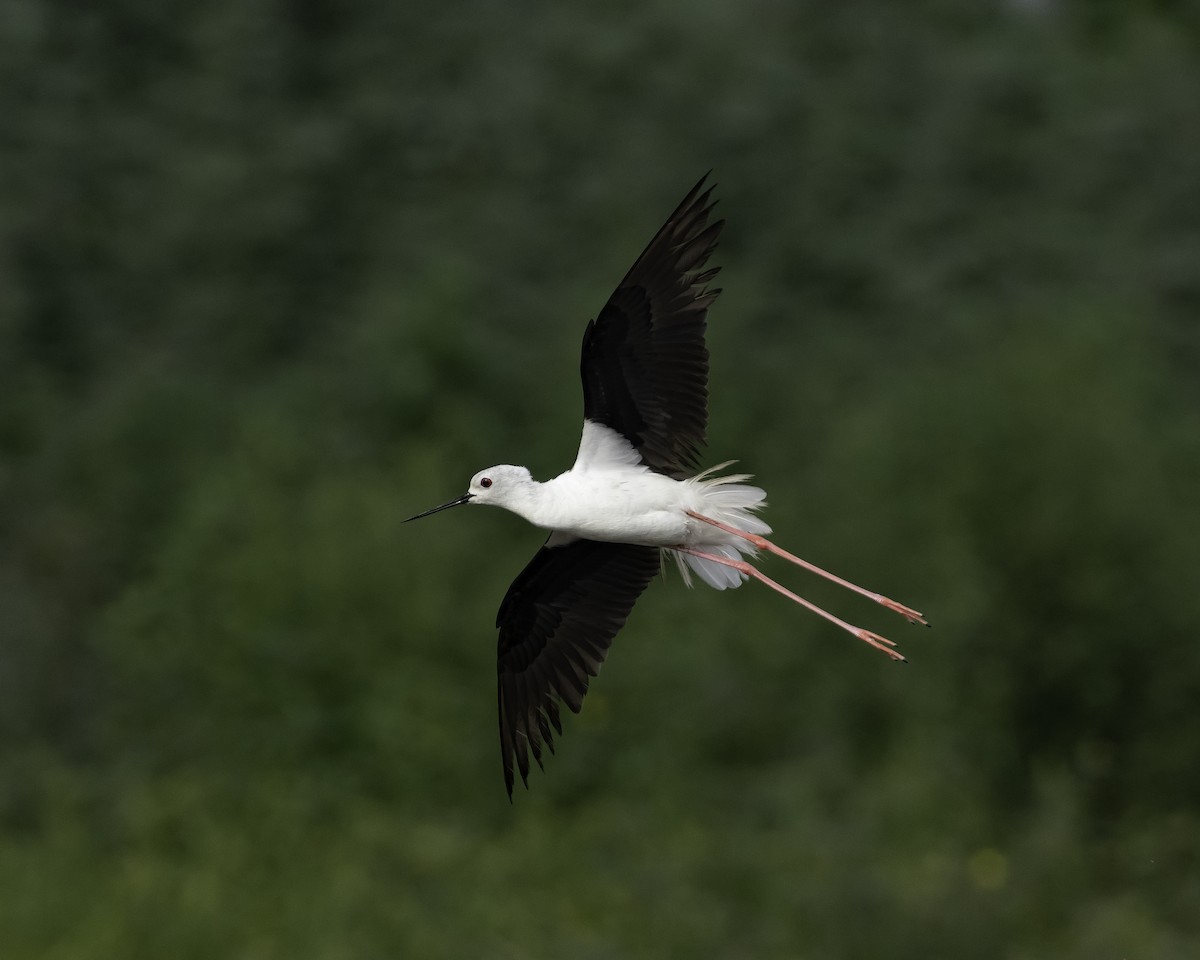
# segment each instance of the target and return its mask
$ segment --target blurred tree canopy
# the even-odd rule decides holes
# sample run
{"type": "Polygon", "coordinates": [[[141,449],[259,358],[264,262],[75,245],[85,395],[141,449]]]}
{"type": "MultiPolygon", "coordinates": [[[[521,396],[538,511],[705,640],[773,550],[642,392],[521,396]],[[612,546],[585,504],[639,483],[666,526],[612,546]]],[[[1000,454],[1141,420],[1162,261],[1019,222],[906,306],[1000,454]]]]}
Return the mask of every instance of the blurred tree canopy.
{"type": "Polygon", "coordinates": [[[209,0],[80,4],[11,0],[0,17],[0,913],[4,957],[807,957],[1186,958],[1200,954],[1200,764],[1196,763],[1200,603],[1200,13],[1192,3],[954,2],[543,4],[209,0]],[[511,515],[469,510],[406,527],[402,518],[457,493],[482,465],[516,460],[544,478],[570,465],[580,419],[576,359],[583,326],[686,188],[709,167],[721,185],[723,296],[711,313],[713,463],[737,455],[772,493],[771,521],[782,545],[926,610],[936,629],[919,633],[823,583],[792,583],[817,602],[898,639],[913,663],[900,669],[751,585],[732,594],[685,590],[672,575],[646,593],[547,771],[508,806],[496,757],[492,621],[502,592],[542,539],[511,515]]]}

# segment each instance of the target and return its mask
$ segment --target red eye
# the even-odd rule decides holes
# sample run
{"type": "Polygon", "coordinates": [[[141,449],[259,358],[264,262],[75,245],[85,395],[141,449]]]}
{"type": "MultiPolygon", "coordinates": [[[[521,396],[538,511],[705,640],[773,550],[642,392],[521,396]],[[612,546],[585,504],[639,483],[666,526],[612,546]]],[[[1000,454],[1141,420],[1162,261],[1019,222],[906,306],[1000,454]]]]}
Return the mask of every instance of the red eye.
{"type": "Polygon", "coordinates": [[[493,482],[490,478],[485,477],[480,480],[480,486],[484,488],[490,488],[493,482]]]}

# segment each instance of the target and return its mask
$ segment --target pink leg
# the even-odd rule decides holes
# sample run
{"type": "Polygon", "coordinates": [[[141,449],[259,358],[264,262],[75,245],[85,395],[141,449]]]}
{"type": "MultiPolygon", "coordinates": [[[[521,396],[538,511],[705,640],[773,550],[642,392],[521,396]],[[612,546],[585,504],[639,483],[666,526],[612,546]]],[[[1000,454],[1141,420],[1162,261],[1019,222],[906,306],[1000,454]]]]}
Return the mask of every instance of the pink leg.
{"type": "Polygon", "coordinates": [[[885,607],[902,615],[913,623],[928,626],[927,622],[920,613],[891,599],[858,586],[790,553],[762,537],[739,529],[692,511],[687,511],[688,515],[748,541],[758,547],[773,553],[829,580],[871,599],[885,607]]]}
{"type": "Polygon", "coordinates": [[[905,657],[896,650],[894,642],[870,631],[852,625],[829,613],[816,605],[793,593],[746,562],[708,553],[688,547],[680,546],[673,549],[679,552],[706,559],[732,568],[743,574],[757,579],[778,592],[808,609],[898,661],[906,661],[905,657]]]}

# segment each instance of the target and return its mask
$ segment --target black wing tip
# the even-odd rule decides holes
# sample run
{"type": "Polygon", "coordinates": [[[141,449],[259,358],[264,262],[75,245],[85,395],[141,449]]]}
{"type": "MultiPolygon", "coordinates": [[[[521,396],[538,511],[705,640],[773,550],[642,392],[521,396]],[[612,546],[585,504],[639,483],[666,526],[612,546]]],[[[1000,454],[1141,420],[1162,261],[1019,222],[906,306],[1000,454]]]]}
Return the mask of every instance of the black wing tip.
{"type": "MultiPolygon", "coordinates": [[[[706,182],[713,175],[714,168],[710,168],[704,172],[689,190],[681,206],[685,205],[688,201],[692,199],[702,191],[705,187],[706,182]]],[[[708,191],[716,186],[716,182],[708,185],[708,191]]]]}
{"type": "MultiPolygon", "coordinates": [[[[715,168],[710,167],[699,179],[688,194],[688,198],[695,196],[705,187],[706,182],[713,174],[715,168]]],[[[711,193],[714,188],[718,186],[718,182],[714,180],[704,191],[706,194],[711,193]]]]}
{"type": "MultiPolygon", "coordinates": [[[[691,188],[666,220],[660,234],[685,217],[696,216],[704,220],[719,201],[711,199],[713,193],[719,184],[715,181],[706,183],[713,172],[711,167],[691,188]]],[[[725,224],[723,220],[718,222],[718,226],[725,224]]]]}
{"type": "MultiPolygon", "coordinates": [[[[505,788],[510,805],[514,803],[515,779],[514,771],[511,766],[505,766],[504,771],[505,788]]],[[[521,779],[525,789],[528,793],[529,787],[528,780],[526,775],[522,774],[521,779]]]]}

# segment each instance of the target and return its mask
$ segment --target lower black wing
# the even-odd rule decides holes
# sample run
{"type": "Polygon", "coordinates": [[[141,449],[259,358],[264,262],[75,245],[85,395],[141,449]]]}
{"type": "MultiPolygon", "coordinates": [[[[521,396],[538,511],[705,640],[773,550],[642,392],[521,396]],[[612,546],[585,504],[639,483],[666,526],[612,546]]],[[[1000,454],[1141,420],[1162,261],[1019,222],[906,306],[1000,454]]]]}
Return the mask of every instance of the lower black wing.
{"type": "Polygon", "coordinates": [[[622,627],[637,599],[660,568],[659,548],[579,539],[557,544],[555,533],[513,582],[498,611],[498,687],[500,739],[505,784],[511,800],[514,781],[514,760],[526,787],[530,752],[541,767],[542,741],[553,752],[553,731],[561,734],[558,700],[578,714],[591,678],[597,675],[614,636],[622,627]]]}

